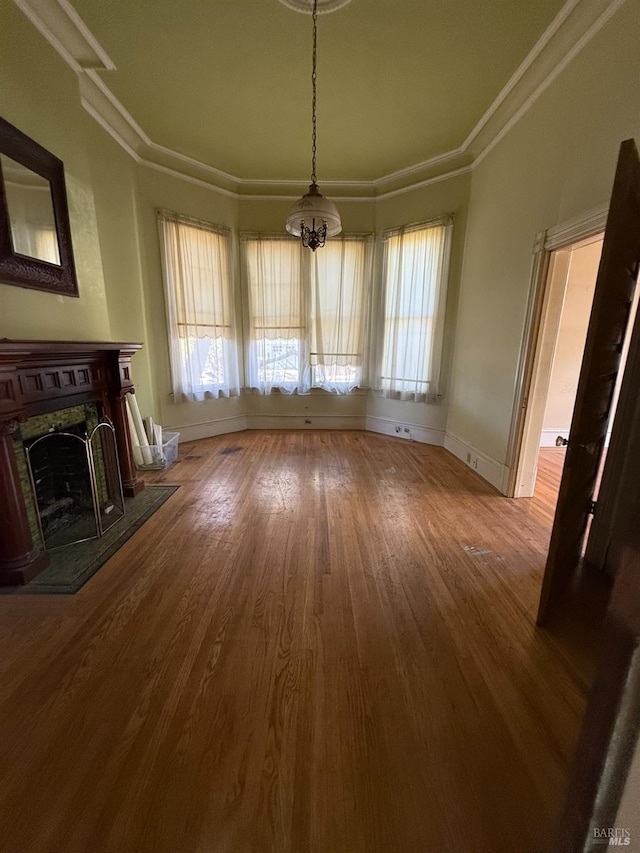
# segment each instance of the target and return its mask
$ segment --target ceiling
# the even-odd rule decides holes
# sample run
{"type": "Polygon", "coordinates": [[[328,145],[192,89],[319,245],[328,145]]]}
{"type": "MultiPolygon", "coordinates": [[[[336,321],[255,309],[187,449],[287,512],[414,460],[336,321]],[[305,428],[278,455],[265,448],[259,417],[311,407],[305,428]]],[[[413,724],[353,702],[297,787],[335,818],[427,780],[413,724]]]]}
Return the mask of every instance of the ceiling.
{"type": "MultiPolygon", "coordinates": [[[[277,0],[158,0],[151,2],[71,0],[74,9],[117,68],[98,72],[103,82],[152,142],[243,180],[306,180],[311,172],[311,16],[291,10],[277,0]]],[[[356,0],[318,19],[318,181],[373,181],[460,147],[564,5],[566,0],[356,0]]]]}

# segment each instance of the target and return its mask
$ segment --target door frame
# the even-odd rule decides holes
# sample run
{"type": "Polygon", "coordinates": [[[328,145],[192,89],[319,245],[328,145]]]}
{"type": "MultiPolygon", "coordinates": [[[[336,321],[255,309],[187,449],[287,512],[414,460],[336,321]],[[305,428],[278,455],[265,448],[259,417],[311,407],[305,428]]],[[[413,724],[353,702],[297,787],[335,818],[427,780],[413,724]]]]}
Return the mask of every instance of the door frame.
{"type": "MultiPolygon", "coordinates": [[[[534,400],[536,387],[549,382],[558,328],[553,337],[548,333],[554,330],[546,328],[546,321],[558,308],[558,290],[552,291],[550,277],[553,254],[604,232],[609,208],[608,203],[539,233],[535,239],[530,275],[529,294],[516,377],[514,400],[507,454],[508,475],[506,495],[513,498],[531,496],[534,482],[535,460],[533,444],[540,441],[534,423],[542,417],[534,400]]],[[[556,319],[559,324],[559,311],[556,319]]]]}

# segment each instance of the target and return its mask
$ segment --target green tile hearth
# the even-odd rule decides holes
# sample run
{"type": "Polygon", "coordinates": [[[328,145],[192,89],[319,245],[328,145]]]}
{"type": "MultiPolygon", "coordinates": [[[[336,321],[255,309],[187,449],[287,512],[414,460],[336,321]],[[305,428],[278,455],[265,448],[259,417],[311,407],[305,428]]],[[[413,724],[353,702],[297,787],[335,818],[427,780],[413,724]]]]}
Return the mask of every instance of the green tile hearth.
{"type": "Polygon", "coordinates": [[[100,538],[66,546],[52,552],[50,565],[27,585],[16,587],[0,587],[0,595],[15,594],[75,594],[116,552],[171,496],[179,486],[147,486],[140,494],[133,498],[125,498],[125,516],[100,538]]]}

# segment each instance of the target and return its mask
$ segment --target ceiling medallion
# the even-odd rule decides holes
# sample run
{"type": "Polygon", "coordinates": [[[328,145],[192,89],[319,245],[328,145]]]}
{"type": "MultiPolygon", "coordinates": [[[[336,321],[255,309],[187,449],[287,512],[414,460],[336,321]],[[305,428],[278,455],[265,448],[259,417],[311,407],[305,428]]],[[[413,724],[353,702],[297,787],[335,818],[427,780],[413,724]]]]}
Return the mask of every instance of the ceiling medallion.
{"type": "MultiPolygon", "coordinates": [[[[317,5],[317,14],[325,14],[335,11],[347,5],[352,0],[318,0],[317,5]]],[[[313,10],[313,0],[279,0],[283,5],[298,12],[308,14],[312,14],[313,10]]]]}

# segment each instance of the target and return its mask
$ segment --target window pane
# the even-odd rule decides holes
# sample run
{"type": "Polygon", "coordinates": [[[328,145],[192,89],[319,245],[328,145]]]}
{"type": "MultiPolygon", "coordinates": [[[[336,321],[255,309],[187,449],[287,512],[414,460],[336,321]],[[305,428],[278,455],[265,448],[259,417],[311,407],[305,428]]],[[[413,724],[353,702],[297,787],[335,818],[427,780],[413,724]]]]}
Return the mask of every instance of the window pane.
{"type": "Polygon", "coordinates": [[[306,359],[302,356],[306,337],[304,289],[302,283],[304,268],[304,258],[300,244],[289,238],[259,238],[243,240],[243,260],[249,299],[250,326],[249,353],[249,386],[269,394],[274,387],[286,392],[304,390],[303,374],[306,359]]]}
{"type": "Polygon", "coordinates": [[[302,249],[298,241],[276,237],[246,237],[242,239],[244,269],[249,297],[250,337],[248,349],[249,385],[267,394],[275,387],[285,391],[307,392],[313,386],[345,394],[359,384],[365,352],[371,251],[371,239],[344,237],[328,241],[324,248],[315,253],[302,249]]]}
{"type": "Polygon", "coordinates": [[[173,214],[162,212],[160,216],[161,232],[163,240],[163,264],[171,353],[173,388],[175,393],[192,400],[223,394],[239,393],[231,268],[231,238],[229,232],[173,214]]]}
{"type": "Polygon", "coordinates": [[[255,342],[258,382],[275,386],[297,385],[300,372],[300,339],[281,339],[259,338],[255,342]]]}
{"type": "Polygon", "coordinates": [[[312,369],[312,385],[334,392],[346,393],[361,383],[367,334],[368,302],[370,279],[371,239],[342,237],[328,242],[323,249],[312,257],[312,288],[310,358],[312,369]]]}
{"type": "Polygon", "coordinates": [[[204,390],[215,387],[222,387],[225,383],[225,347],[229,344],[222,337],[214,338],[199,338],[189,337],[180,339],[183,363],[186,371],[192,378],[194,386],[204,390]]]}
{"type": "Polygon", "coordinates": [[[390,395],[408,399],[436,399],[441,343],[440,329],[442,325],[441,308],[445,287],[446,257],[448,250],[448,226],[438,225],[402,231],[386,237],[384,257],[384,324],[380,387],[390,395]]]}

